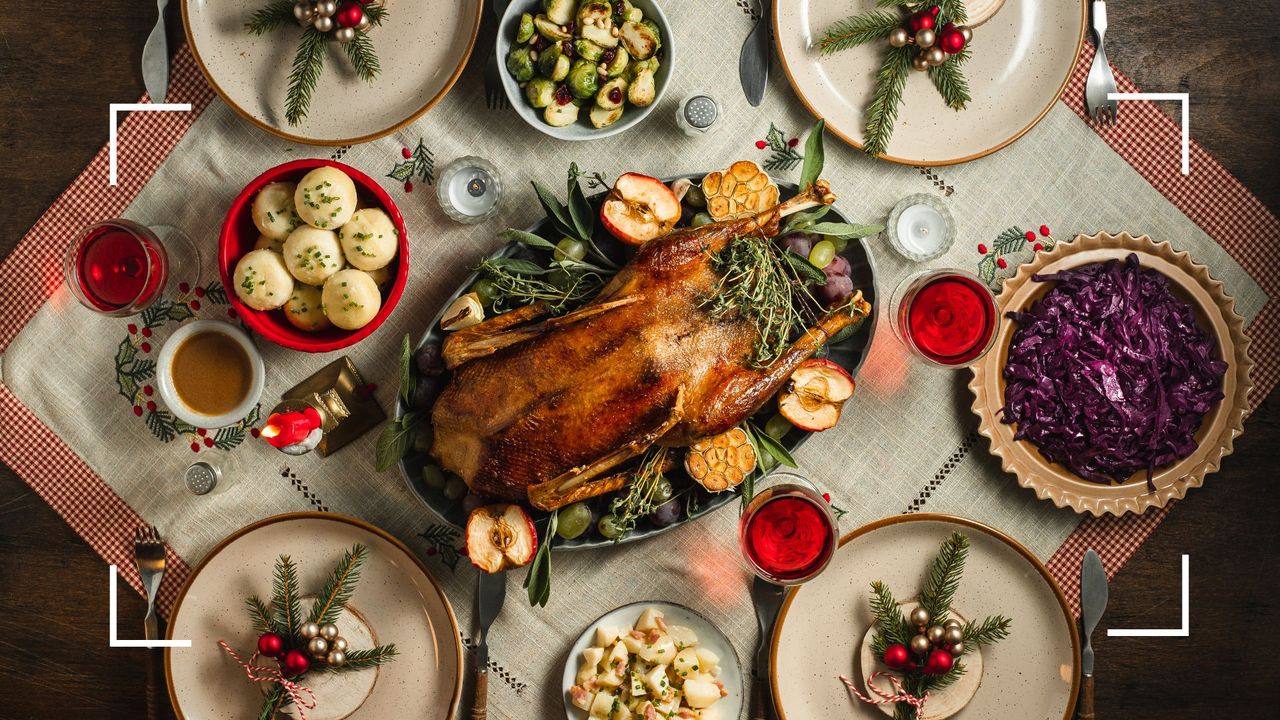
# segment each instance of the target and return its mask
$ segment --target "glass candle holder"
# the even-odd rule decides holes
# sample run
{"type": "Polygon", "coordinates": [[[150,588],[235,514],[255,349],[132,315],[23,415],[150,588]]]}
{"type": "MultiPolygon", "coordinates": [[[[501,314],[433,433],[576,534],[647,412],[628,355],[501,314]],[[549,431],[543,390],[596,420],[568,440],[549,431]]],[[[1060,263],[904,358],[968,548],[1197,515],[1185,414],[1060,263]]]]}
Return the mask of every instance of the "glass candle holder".
{"type": "Polygon", "coordinates": [[[501,180],[496,167],[482,157],[466,156],[452,161],[442,170],[437,187],[437,198],[445,214],[455,221],[467,224],[478,223],[496,214],[502,192],[501,180]]]}
{"type": "Polygon", "coordinates": [[[886,234],[894,250],[907,259],[917,262],[921,262],[941,256],[948,251],[954,242],[956,231],[955,222],[946,204],[934,195],[916,194],[902,199],[893,209],[886,224],[886,234]]]}

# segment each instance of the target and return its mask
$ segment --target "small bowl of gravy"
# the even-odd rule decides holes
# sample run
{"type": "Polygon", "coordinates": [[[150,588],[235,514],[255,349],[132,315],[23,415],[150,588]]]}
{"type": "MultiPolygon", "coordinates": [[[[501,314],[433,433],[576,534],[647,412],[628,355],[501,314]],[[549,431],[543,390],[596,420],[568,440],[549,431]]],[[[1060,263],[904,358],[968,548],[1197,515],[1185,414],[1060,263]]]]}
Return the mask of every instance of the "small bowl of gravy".
{"type": "Polygon", "coordinates": [[[236,326],[216,320],[200,320],[185,325],[171,335],[161,348],[157,362],[157,385],[160,397],[177,418],[199,428],[218,428],[236,424],[250,412],[260,399],[265,381],[265,371],[262,358],[248,335],[236,326]]]}

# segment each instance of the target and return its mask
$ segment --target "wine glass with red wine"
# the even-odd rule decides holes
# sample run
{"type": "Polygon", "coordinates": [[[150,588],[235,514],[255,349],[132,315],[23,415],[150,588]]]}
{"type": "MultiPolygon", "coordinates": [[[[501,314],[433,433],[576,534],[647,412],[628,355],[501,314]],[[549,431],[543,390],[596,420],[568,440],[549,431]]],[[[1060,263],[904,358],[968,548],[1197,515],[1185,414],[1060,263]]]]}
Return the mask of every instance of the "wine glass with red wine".
{"type": "Polygon", "coordinates": [[[992,346],[998,329],[999,308],[994,295],[976,276],[960,270],[940,269],[917,273],[904,280],[895,291],[891,299],[892,326],[896,336],[921,360],[936,367],[955,368],[967,366],[984,356],[992,346]]]}
{"type": "Polygon", "coordinates": [[[764,580],[781,585],[793,585],[805,582],[817,576],[828,564],[838,543],[838,524],[829,504],[813,484],[803,477],[791,473],[779,472],[757,482],[753,496],[741,513],[739,528],[739,542],[743,557],[749,568],[764,580]]]}
{"type": "Polygon", "coordinates": [[[151,306],[179,278],[192,283],[199,279],[200,263],[198,250],[190,238],[179,230],[170,226],[147,226],[125,219],[110,219],[89,226],[73,241],[64,259],[64,277],[72,293],[82,304],[98,313],[115,317],[133,315],[151,306]]]}

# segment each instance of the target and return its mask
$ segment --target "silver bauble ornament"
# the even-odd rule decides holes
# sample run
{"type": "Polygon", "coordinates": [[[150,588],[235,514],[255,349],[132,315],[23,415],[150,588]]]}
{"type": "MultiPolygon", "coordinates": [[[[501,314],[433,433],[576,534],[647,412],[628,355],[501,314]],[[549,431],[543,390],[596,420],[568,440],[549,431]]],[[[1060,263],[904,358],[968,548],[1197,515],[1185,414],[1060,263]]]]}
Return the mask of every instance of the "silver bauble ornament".
{"type": "Polygon", "coordinates": [[[943,627],[946,628],[950,628],[954,627],[959,628],[963,628],[963,623],[959,620],[955,618],[950,618],[944,622],[943,627]]]}
{"type": "Polygon", "coordinates": [[[318,31],[322,33],[326,33],[332,30],[334,26],[334,22],[331,17],[325,16],[317,16],[313,22],[313,27],[318,31]]]}
{"type": "Polygon", "coordinates": [[[335,624],[327,623],[320,626],[319,631],[320,636],[324,638],[328,641],[332,640],[338,636],[338,630],[335,624]]]}
{"type": "Polygon", "coordinates": [[[915,33],[915,40],[917,45],[922,48],[928,48],[932,46],[936,40],[936,34],[934,30],[927,28],[923,28],[915,33]]]}
{"type": "Polygon", "coordinates": [[[330,17],[336,13],[337,9],[337,3],[333,0],[318,0],[315,4],[316,13],[322,17],[330,17]]]}
{"type": "Polygon", "coordinates": [[[301,2],[297,2],[293,7],[293,14],[298,23],[304,26],[311,24],[315,14],[315,9],[312,3],[307,0],[301,2]]]}
{"type": "Polygon", "coordinates": [[[973,34],[972,30],[966,26],[958,26],[957,29],[965,39],[966,47],[971,40],[972,40],[973,34]]]}
{"type": "Polygon", "coordinates": [[[906,46],[909,42],[911,37],[908,31],[904,28],[895,28],[888,36],[888,41],[891,46],[898,48],[906,46]]]}
{"type": "Polygon", "coordinates": [[[348,643],[343,637],[334,637],[330,644],[331,651],[344,652],[348,649],[348,643]]]}
{"type": "Polygon", "coordinates": [[[323,657],[328,651],[328,642],[325,638],[317,636],[310,639],[307,645],[307,649],[310,654],[315,657],[323,657]]]}
{"type": "Polygon", "coordinates": [[[942,638],[944,642],[951,645],[955,645],[961,643],[964,638],[962,628],[953,626],[946,626],[944,630],[942,638]]]}
{"type": "Polygon", "coordinates": [[[964,653],[965,649],[963,643],[958,642],[952,644],[949,649],[950,654],[954,657],[958,657],[964,653]]]}
{"type": "Polygon", "coordinates": [[[355,28],[341,27],[334,32],[335,39],[341,43],[345,44],[351,42],[355,36],[355,28]]]}
{"type": "Polygon", "coordinates": [[[372,20],[367,12],[362,15],[360,22],[357,24],[356,29],[363,31],[367,31],[372,25],[372,20]]]}
{"type": "Polygon", "coordinates": [[[309,639],[318,636],[320,631],[319,625],[313,622],[309,622],[302,625],[299,630],[299,635],[304,639],[309,639]]]}
{"type": "Polygon", "coordinates": [[[942,626],[935,625],[928,627],[925,634],[930,643],[934,645],[938,645],[942,642],[944,633],[945,632],[942,626]]]}
{"type": "Polygon", "coordinates": [[[326,661],[329,666],[337,668],[345,664],[346,660],[345,652],[337,650],[334,650],[328,654],[326,661]]]}
{"type": "Polygon", "coordinates": [[[922,52],[926,62],[931,66],[938,66],[944,63],[947,59],[947,54],[940,48],[935,46],[927,49],[922,52]]]}
{"type": "Polygon", "coordinates": [[[910,641],[910,649],[912,653],[918,656],[924,656],[930,651],[930,644],[927,637],[922,635],[915,635],[910,641]]]}
{"type": "Polygon", "coordinates": [[[930,67],[927,60],[924,56],[924,52],[919,52],[912,60],[912,66],[915,71],[925,71],[930,67]]]}
{"type": "Polygon", "coordinates": [[[930,614],[924,607],[917,607],[911,611],[909,618],[909,622],[914,626],[922,630],[927,627],[930,621],[930,614]]]}

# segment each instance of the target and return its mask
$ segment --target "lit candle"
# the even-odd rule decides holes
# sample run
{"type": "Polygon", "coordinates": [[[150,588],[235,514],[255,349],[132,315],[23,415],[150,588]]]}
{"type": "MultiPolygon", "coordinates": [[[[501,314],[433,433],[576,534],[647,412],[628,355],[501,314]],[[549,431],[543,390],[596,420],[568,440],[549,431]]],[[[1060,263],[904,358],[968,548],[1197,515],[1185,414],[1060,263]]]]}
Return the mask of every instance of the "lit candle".
{"type": "Polygon", "coordinates": [[[893,248],[907,259],[919,262],[940,256],[950,248],[955,238],[955,227],[951,214],[944,203],[934,195],[916,194],[903,199],[894,208],[886,224],[888,237],[893,248]]]}
{"type": "Polygon", "coordinates": [[[501,193],[501,182],[496,168],[485,159],[473,156],[466,156],[453,161],[442,171],[437,194],[441,207],[450,218],[463,223],[477,223],[496,213],[501,193]]]}
{"type": "Polygon", "coordinates": [[[301,411],[279,412],[270,415],[259,435],[271,445],[287,454],[300,455],[309,452],[316,447],[323,435],[321,418],[316,408],[308,407],[301,411]]]}

